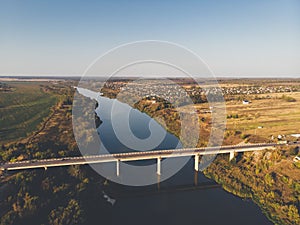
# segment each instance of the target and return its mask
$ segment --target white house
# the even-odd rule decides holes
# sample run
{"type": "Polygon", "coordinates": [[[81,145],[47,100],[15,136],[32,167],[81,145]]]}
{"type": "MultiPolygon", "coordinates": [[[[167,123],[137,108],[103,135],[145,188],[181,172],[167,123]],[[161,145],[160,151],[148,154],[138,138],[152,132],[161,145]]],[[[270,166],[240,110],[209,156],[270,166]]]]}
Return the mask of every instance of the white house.
{"type": "Polygon", "coordinates": [[[300,157],[298,156],[297,156],[292,160],[295,162],[299,162],[300,161],[300,157]]]}
{"type": "Polygon", "coordinates": [[[296,138],[300,138],[300,134],[291,134],[291,136],[296,138]]]}

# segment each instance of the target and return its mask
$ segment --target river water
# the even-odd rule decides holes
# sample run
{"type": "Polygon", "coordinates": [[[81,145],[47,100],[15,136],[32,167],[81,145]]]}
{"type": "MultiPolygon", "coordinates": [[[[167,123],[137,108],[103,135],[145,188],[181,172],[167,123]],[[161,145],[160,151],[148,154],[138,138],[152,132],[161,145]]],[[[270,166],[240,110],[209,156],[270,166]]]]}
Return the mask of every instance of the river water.
{"type": "MultiPolygon", "coordinates": [[[[142,187],[132,187],[116,184],[109,185],[105,190],[104,195],[112,200],[107,221],[101,220],[101,224],[124,224],[132,225],[136,224],[141,225],[147,224],[182,225],[192,225],[196,224],[215,225],[220,224],[240,225],[242,224],[247,225],[272,224],[261,211],[259,207],[249,200],[244,200],[225,191],[213,181],[208,179],[200,172],[198,173],[194,172],[193,159],[190,159],[186,165],[175,175],[169,179],[158,184],[142,187]]],[[[99,106],[95,111],[102,121],[102,123],[98,128],[99,136],[106,148],[110,149],[111,153],[131,151],[130,149],[122,144],[116,136],[111,121],[111,117],[112,103],[117,104],[124,104],[117,101],[102,97],[98,97],[99,106]]],[[[139,138],[144,139],[150,136],[149,123],[152,122],[152,129],[158,132],[162,132],[162,128],[158,123],[154,125],[155,121],[146,114],[131,108],[129,118],[130,129],[135,136],[139,138]]],[[[176,147],[180,142],[175,136],[167,132],[165,137],[161,144],[154,149],[171,149],[176,147]]],[[[123,112],[119,110],[117,113],[118,120],[116,124],[122,126],[127,118],[123,112]]],[[[142,162],[147,164],[156,163],[150,160],[142,162]]],[[[157,176],[154,171],[153,176],[157,176]]]]}

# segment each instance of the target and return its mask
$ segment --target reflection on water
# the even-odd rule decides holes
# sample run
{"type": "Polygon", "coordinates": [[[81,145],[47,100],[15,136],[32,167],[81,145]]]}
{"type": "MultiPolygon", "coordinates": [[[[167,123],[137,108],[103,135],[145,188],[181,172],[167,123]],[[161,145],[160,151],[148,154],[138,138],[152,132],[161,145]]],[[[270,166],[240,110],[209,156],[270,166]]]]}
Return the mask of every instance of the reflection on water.
{"type": "Polygon", "coordinates": [[[178,138],[168,132],[158,123],[148,115],[130,107],[130,106],[121,102],[103,97],[98,97],[98,104],[99,102],[96,112],[103,122],[98,128],[98,132],[102,143],[108,151],[112,153],[127,152],[135,150],[142,151],[164,149],[170,149],[181,148],[182,146],[178,138]]]}
{"type": "MultiPolygon", "coordinates": [[[[116,224],[141,225],[154,224],[175,225],[204,224],[208,225],[223,224],[237,225],[244,224],[271,224],[256,205],[250,201],[243,200],[224,191],[213,181],[207,178],[201,173],[194,173],[193,160],[191,158],[181,171],[164,182],[159,182],[160,177],[154,173],[153,176],[157,176],[158,182],[156,185],[141,187],[135,187],[125,186],[109,182],[109,185],[104,186],[104,192],[105,198],[111,203],[110,214],[98,218],[104,224],[116,224]]],[[[115,133],[113,126],[119,126],[118,129],[124,132],[129,127],[131,132],[138,138],[142,140],[147,140],[153,132],[157,134],[164,135],[160,144],[150,149],[170,149],[182,146],[179,141],[174,135],[167,132],[149,116],[127,106],[120,107],[113,106],[113,102],[119,104],[118,102],[101,97],[99,99],[99,107],[95,110],[103,122],[98,129],[101,141],[106,148],[112,153],[133,151],[129,146],[133,143],[123,144],[115,133]],[[129,119],[128,125],[124,123],[127,115],[129,119]],[[113,108],[118,110],[112,114],[113,108]],[[127,113],[122,111],[122,107],[127,111],[127,113]],[[111,123],[113,114],[114,124],[111,123]]],[[[143,165],[156,162],[153,160],[138,162],[143,165]]],[[[162,137],[155,137],[157,141],[162,137]]],[[[146,143],[147,150],[150,150],[146,143]]],[[[163,174],[164,168],[161,169],[163,174]]]]}
{"type": "Polygon", "coordinates": [[[115,184],[111,184],[106,187],[106,190],[112,198],[116,199],[115,205],[110,209],[111,213],[107,224],[120,224],[137,225],[141,224],[145,225],[156,224],[188,225],[201,224],[209,225],[222,224],[238,225],[243,224],[247,225],[260,224],[267,225],[272,223],[263,215],[258,206],[249,200],[244,200],[226,192],[215,182],[208,179],[201,173],[193,173],[193,160],[190,160],[188,164],[178,173],[170,179],[159,184],[145,187],[131,187],[115,184]]]}

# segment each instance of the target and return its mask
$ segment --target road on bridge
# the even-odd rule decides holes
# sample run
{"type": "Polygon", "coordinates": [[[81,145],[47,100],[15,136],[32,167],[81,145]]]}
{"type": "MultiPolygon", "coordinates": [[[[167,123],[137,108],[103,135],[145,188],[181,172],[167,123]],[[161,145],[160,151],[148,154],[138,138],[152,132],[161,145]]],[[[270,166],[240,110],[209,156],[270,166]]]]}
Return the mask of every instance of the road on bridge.
{"type": "Polygon", "coordinates": [[[74,157],[55,158],[47,159],[35,160],[31,160],[11,162],[5,163],[0,165],[0,170],[17,170],[26,169],[43,168],[63,166],[76,165],[81,165],[88,164],[109,162],[124,161],[132,161],[153,159],[190,156],[201,155],[207,155],[220,154],[240,152],[251,151],[263,150],[269,148],[273,148],[278,146],[293,145],[299,145],[300,142],[290,142],[286,144],[278,143],[266,143],[254,144],[236,145],[216,147],[190,148],[148,151],[120,153],[112,154],[94,155],[74,157]]]}

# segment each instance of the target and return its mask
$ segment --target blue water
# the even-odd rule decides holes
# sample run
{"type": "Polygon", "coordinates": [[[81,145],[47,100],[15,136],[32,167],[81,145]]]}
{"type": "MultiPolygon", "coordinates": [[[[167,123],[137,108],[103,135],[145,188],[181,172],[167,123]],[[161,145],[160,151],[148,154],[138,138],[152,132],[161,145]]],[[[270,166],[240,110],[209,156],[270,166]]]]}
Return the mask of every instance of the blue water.
{"type": "MultiPolygon", "coordinates": [[[[102,225],[112,224],[145,225],[149,224],[180,225],[193,225],[197,224],[214,225],[220,224],[241,225],[248,225],[273,224],[262,213],[260,209],[251,201],[242,199],[224,191],[223,189],[215,187],[215,183],[207,178],[201,173],[194,172],[192,159],[190,159],[186,165],[176,175],[165,181],[155,185],[135,188],[112,183],[104,190],[117,201],[111,206],[109,214],[104,217],[98,218],[102,225]]],[[[99,106],[96,111],[98,115],[103,122],[98,129],[100,138],[106,148],[113,152],[120,152],[133,151],[121,143],[115,135],[111,120],[112,100],[100,97],[99,102],[99,106]]],[[[133,134],[142,140],[148,138],[151,134],[149,127],[149,123],[155,123],[149,116],[134,109],[130,109],[129,120],[130,128],[133,134]]],[[[165,131],[166,135],[161,144],[155,149],[170,149],[174,148],[180,144],[179,140],[173,135],[165,131]]],[[[116,112],[117,125],[123,126],[125,122],[123,110],[116,112]]],[[[153,131],[161,132],[162,127],[157,123],[153,131]]],[[[123,104],[115,100],[113,104],[123,104]]],[[[150,160],[144,163],[156,163],[150,160]]]]}

